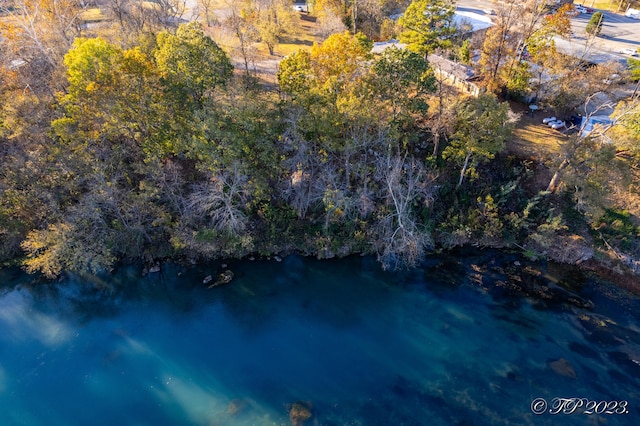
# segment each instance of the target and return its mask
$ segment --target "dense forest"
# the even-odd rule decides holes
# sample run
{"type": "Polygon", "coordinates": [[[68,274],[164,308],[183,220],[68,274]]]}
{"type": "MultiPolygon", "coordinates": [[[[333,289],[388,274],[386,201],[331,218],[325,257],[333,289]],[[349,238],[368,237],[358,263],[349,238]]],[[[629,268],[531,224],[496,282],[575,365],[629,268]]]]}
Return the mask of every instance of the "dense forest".
{"type": "MultiPolygon", "coordinates": [[[[275,84],[261,80],[247,67],[233,67],[233,57],[211,38],[208,22],[180,22],[160,14],[161,9],[115,9],[109,27],[91,30],[79,19],[81,4],[70,0],[19,0],[3,10],[0,82],[0,260],[52,278],[66,271],[94,273],[111,270],[123,261],[196,260],[298,252],[325,258],[359,253],[374,254],[385,268],[412,267],[428,252],[466,245],[515,249],[530,257],[577,263],[595,260],[618,270],[639,270],[640,250],[637,204],[640,116],[637,98],[619,104],[614,127],[587,135],[570,131],[555,155],[545,158],[515,154],[505,149],[520,118],[511,105],[534,91],[540,105],[568,114],[600,92],[610,68],[584,70],[553,49],[553,36],[567,32],[564,11],[549,15],[533,8],[519,14],[499,10],[498,22],[480,41],[468,38],[452,23],[453,4],[440,0],[414,0],[395,28],[356,17],[353,8],[325,4],[319,17],[344,13],[344,29],[287,56],[279,64],[275,84]],[[479,96],[465,95],[446,85],[426,58],[433,51],[464,63],[474,49],[481,54],[477,66],[483,90],[479,96]],[[373,40],[382,30],[397,36],[410,48],[390,48],[372,55],[373,40]],[[554,76],[553,86],[530,87],[529,80],[544,72],[554,76]],[[527,40],[529,61],[523,59],[522,39],[527,40]],[[361,34],[354,21],[369,32],[361,34]]],[[[249,13],[232,14],[225,23],[238,35],[240,49],[248,43],[249,13]]],[[[288,34],[282,27],[271,39],[257,31],[250,43],[276,43],[288,34]]]]}

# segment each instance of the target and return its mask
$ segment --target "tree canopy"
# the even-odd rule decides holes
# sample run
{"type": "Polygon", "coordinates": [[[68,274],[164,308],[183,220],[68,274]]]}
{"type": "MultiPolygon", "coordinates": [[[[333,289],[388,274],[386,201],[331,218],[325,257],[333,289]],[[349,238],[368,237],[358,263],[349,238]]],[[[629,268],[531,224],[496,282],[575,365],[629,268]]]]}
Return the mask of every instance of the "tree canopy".
{"type": "Polygon", "coordinates": [[[455,11],[455,4],[449,0],[413,0],[399,21],[402,31],[399,36],[400,41],[407,44],[410,49],[426,57],[430,53],[441,47],[447,46],[451,38],[455,32],[455,27],[453,22],[453,18],[455,11]]]}

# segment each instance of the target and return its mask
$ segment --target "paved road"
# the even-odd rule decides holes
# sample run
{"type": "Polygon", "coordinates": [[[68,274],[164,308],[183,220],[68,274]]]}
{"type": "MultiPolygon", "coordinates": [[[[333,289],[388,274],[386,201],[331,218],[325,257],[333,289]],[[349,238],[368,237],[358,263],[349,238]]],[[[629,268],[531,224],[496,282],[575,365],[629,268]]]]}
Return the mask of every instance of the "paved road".
{"type": "MultiPolygon", "coordinates": [[[[600,10],[604,15],[604,22],[601,35],[595,39],[589,40],[584,30],[592,14],[581,14],[571,19],[574,36],[571,40],[556,39],[556,43],[559,49],[563,50],[567,53],[583,56],[592,61],[598,63],[610,61],[617,61],[626,65],[627,55],[619,53],[621,49],[626,48],[636,49],[640,48],[640,21],[625,17],[623,13],[615,13],[610,11],[600,10]]],[[[474,12],[482,14],[484,10],[497,8],[495,2],[488,0],[458,0],[457,5],[458,9],[474,12]]],[[[590,6],[592,2],[585,0],[584,4],[590,6]]]]}
{"type": "MultiPolygon", "coordinates": [[[[606,56],[613,60],[626,61],[627,55],[619,53],[622,48],[630,48],[635,50],[640,47],[640,20],[628,18],[623,15],[607,11],[601,11],[604,16],[603,28],[599,37],[595,39],[595,49],[600,56],[606,56]]],[[[592,15],[588,14],[582,14],[572,19],[572,27],[577,40],[584,44],[587,39],[587,36],[584,30],[592,15]]]]}

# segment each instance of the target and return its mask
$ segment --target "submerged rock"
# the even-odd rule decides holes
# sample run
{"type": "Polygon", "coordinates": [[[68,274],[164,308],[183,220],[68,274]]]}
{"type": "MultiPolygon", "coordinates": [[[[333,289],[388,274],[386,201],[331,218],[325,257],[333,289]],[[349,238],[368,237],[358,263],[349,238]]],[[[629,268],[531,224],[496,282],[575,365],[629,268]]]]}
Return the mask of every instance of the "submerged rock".
{"type": "Polygon", "coordinates": [[[203,281],[203,285],[204,283],[205,285],[210,283],[213,279],[214,278],[210,275],[209,275],[205,277],[203,281]]]}
{"type": "Polygon", "coordinates": [[[208,288],[212,288],[218,286],[226,284],[232,281],[234,274],[231,270],[226,270],[220,274],[217,281],[209,286],[208,288]]]}
{"type": "Polygon", "coordinates": [[[574,368],[572,364],[567,360],[561,357],[560,359],[553,361],[548,362],[548,366],[557,374],[563,376],[575,379],[577,376],[574,368]]]}
{"type": "Polygon", "coordinates": [[[235,399],[231,400],[227,408],[227,413],[232,416],[236,415],[245,409],[247,405],[247,402],[241,399],[235,399]]]}
{"type": "Polygon", "coordinates": [[[292,404],[289,410],[289,416],[292,426],[302,426],[306,424],[313,416],[312,411],[312,403],[299,401],[292,404]]]}

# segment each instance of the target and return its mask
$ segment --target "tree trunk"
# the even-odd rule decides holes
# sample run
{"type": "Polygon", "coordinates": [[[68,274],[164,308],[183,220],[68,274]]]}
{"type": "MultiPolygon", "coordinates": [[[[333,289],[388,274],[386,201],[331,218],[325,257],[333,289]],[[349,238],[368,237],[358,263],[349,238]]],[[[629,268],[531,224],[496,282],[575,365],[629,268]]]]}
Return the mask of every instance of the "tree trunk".
{"type": "Polygon", "coordinates": [[[439,129],[437,129],[434,134],[434,144],[433,157],[437,159],[439,147],[439,140],[440,138],[439,129]]]}
{"type": "Polygon", "coordinates": [[[561,178],[562,171],[569,165],[569,161],[565,159],[558,168],[550,181],[546,190],[547,192],[554,193],[557,189],[559,185],[561,178]]]}
{"type": "Polygon", "coordinates": [[[463,181],[468,165],[469,161],[471,157],[472,153],[471,151],[468,151],[463,166],[461,170],[458,184],[456,186],[456,190],[460,187],[463,181]]]}

